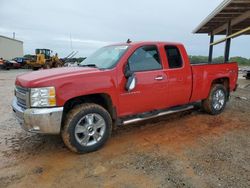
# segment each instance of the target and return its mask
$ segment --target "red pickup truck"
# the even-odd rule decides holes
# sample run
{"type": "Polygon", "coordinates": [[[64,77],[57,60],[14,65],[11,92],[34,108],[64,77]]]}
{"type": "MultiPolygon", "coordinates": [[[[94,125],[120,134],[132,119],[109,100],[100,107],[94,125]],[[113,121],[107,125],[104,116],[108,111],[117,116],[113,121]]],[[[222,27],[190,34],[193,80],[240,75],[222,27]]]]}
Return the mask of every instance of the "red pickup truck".
{"type": "Polygon", "coordinates": [[[15,96],[12,106],[16,116],[24,129],[31,132],[51,134],[61,134],[63,140],[67,147],[73,151],[81,153],[94,151],[102,147],[110,136],[112,128],[117,125],[123,125],[155,117],[185,110],[192,108],[193,102],[201,102],[203,109],[208,113],[214,115],[222,112],[229,98],[230,92],[236,90],[238,74],[238,68],[237,63],[209,64],[201,64],[191,65],[185,49],[183,45],[178,43],[156,42],[134,42],[132,43],[124,43],[107,46],[100,49],[81,63],[78,67],[69,67],[38,71],[21,75],[16,78],[15,96]]]}

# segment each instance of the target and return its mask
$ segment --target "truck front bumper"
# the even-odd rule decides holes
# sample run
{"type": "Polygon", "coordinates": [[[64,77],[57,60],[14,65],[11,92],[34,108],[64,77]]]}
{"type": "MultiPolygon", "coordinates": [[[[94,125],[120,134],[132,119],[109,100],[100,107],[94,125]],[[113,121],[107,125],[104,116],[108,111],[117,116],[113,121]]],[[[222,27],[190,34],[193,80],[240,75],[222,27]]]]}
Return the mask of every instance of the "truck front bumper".
{"type": "Polygon", "coordinates": [[[60,132],[62,120],[63,112],[63,107],[47,108],[36,108],[24,109],[21,107],[17,105],[17,101],[16,97],[13,101],[12,106],[15,116],[18,121],[23,129],[29,132],[41,133],[48,134],[59,134],[60,132]]]}

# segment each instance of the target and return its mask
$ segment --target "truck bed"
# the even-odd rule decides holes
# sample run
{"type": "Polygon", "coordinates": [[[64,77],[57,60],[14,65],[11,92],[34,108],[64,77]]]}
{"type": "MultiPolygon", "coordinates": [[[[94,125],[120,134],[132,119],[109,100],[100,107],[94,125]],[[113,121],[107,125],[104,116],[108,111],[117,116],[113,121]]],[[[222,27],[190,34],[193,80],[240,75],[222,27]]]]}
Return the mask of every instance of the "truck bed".
{"type": "Polygon", "coordinates": [[[222,78],[228,78],[230,92],[234,90],[236,86],[238,75],[238,66],[236,62],[231,62],[229,63],[219,63],[221,64],[215,63],[217,64],[209,63],[191,64],[192,73],[193,77],[192,93],[191,95],[190,102],[194,102],[208,97],[210,89],[211,88],[207,86],[211,86],[213,81],[214,80],[222,78]]]}

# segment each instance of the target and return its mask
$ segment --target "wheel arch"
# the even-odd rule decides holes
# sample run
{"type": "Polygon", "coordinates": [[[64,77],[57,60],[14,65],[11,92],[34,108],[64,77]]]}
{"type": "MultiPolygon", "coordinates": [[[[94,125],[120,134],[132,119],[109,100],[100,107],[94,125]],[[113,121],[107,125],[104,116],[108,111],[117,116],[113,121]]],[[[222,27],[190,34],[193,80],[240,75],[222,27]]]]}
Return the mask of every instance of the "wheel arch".
{"type": "Polygon", "coordinates": [[[80,104],[87,103],[94,103],[99,105],[106,109],[109,112],[112,119],[112,120],[116,120],[117,119],[117,115],[116,108],[113,103],[112,99],[110,95],[105,93],[99,93],[95,94],[92,94],[80,96],[75,97],[68,100],[64,103],[64,116],[63,116],[64,118],[66,113],[67,114],[71,109],[80,104]]]}
{"type": "Polygon", "coordinates": [[[222,85],[226,88],[227,94],[227,98],[229,98],[230,90],[230,81],[229,77],[220,77],[222,78],[217,78],[212,81],[210,87],[210,92],[211,90],[213,86],[213,85],[217,84],[221,84],[222,85]]]}

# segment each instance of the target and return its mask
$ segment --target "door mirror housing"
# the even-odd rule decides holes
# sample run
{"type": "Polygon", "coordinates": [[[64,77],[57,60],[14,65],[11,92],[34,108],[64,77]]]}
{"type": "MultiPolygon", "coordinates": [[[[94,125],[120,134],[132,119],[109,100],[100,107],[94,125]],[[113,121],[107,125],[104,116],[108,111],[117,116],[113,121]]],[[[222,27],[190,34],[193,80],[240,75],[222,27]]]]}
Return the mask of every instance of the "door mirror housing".
{"type": "Polygon", "coordinates": [[[125,67],[124,74],[127,79],[133,75],[133,73],[130,69],[129,63],[128,61],[125,67]]]}
{"type": "Polygon", "coordinates": [[[126,85],[126,90],[129,92],[133,90],[134,88],[135,90],[136,84],[136,77],[134,73],[132,73],[132,74],[128,79],[126,85]]]}

